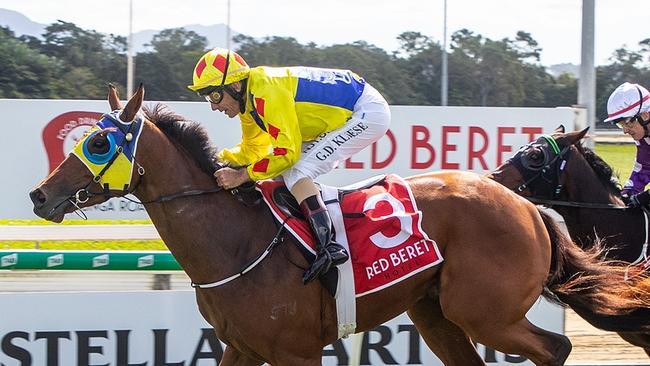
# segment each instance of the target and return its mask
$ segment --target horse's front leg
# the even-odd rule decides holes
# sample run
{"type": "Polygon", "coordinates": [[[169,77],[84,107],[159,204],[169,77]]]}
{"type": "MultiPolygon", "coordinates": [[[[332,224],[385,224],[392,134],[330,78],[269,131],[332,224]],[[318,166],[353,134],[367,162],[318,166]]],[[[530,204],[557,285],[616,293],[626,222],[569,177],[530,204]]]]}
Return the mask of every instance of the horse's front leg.
{"type": "Polygon", "coordinates": [[[241,353],[237,350],[231,346],[227,345],[225,349],[219,366],[258,366],[263,364],[264,362],[259,361],[251,358],[241,353]]]}

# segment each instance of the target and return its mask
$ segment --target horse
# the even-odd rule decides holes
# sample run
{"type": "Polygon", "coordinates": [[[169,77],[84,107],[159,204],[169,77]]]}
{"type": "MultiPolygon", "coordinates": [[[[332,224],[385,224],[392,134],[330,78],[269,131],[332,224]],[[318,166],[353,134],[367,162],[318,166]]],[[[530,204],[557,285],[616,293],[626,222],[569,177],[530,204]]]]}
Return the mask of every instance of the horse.
{"type": "MultiPolygon", "coordinates": [[[[130,192],[143,203],[151,220],[169,249],[195,285],[236,278],[222,286],[195,289],[199,311],[226,345],[220,365],[260,365],[265,362],[278,366],[296,365],[307,366],[321,365],[322,348],[338,339],[335,300],[318,280],[303,286],[302,275],[308,264],[292,236],[282,233],[282,241],[251,270],[250,261],[268,248],[278,229],[270,210],[257,206],[244,205],[214,182],[215,150],[203,128],[160,106],[145,109],[129,182],[121,190],[101,185],[102,175],[119,168],[110,164],[123,149],[121,144],[111,158],[110,137],[117,133],[124,142],[133,139],[132,123],[88,135],[84,148],[105,160],[95,174],[73,153],[29,193],[35,214],[52,222],[61,222],[65,214],[130,192]]],[[[474,341],[505,353],[522,355],[538,365],[562,365],[572,349],[567,337],[541,329],[528,321],[524,315],[541,294],[550,300],[607,317],[620,317],[639,307],[649,308],[650,280],[640,277],[624,283],[625,267],[600,262],[594,253],[583,251],[560,231],[550,218],[525,199],[486,177],[471,172],[441,171],[406,178],[422,216],[422,228],[438,245],[444,261],[395,284],[356,299],[356,332],[367,331],[406,311],[428,346],[445,365],[486,365],[474,348],[474,341]]],[[[108,104],[122,122],[140,118],[145,88],[141,85],[123,108],[115,88],[109,87],[108,104]]],[[[650,327],[650,320],[636,324],[640,330],[650,327]]]]}
{"type": "MultiPolygon", "coordinates": [[[[536,203],[553,208],[563,217],[571,237],[583,248],[591,248],[594,242],[601,242],[606,259],[635,263],[644,261],[647,247],[647,219],[641,209],[626,209],[620,193],[621,187],[610,166],[590,149],[579,144],[589,129],[565,133],[564,126],[559,126],[551,136],[543,136],[523,147],[511,158],[491,172],[487,176],[536,203]]],[[[608,323],[607,329],[618,332],[621,337],[630,343],[643,349],[650,357],[650,333],[630,331],[630,327],[641,317],[650,315],[640,309],[629,315],[608,323]]],[[[585,319],[590,320],[591,316],[587,313],[585,319]]]]}

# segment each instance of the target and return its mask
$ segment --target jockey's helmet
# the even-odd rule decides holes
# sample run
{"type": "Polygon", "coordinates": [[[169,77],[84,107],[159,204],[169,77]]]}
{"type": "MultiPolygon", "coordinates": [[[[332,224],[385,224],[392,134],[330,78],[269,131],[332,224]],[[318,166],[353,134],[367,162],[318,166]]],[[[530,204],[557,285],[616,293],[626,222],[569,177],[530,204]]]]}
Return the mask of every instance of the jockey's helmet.
{"type": "Polygon", "coordinates": [[[188,86],[189,89],[200,93],[202,89],[214,87],[220,87],[240,81],[247,78],[249,74],[250,68],[243,58],[237,52],[223,48],[215,48],[202,56],[198,61],[193,72],[193,84],[188,86]]]}
{"type": "Polygon", "coordinates": [[[607,105],[608,118],[605,119],[605,122],[609,122],[616,123],[621,120],[637,116],[642,112],[650,111],[650,94],[647,89],[640,85],[627,82],[625,82],[615,89],[609,97],[607,105]]]}

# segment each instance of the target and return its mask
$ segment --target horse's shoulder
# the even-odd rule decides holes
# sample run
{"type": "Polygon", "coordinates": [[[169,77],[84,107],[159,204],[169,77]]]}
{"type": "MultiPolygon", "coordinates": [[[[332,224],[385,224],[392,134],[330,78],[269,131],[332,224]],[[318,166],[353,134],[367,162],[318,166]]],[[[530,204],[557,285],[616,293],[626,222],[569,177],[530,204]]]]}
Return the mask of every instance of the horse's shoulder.
{"type": "Polygon", "coordinates": [[[406,178],[411,187],[423,187],[437,189],[444,187],[448,189],[453,189],[463,187],[481,186],[489,182],[489,179],[487,179],[481,175],[473,172],[453,170],[444,170],[417,175],[406,178]]]}
{"type": "Polygon", "coordinates": [[[481,174],[463,171],[453,171],[440,171],[409,177],[407,180],[413,192],[416,201],[427,201],[436,202],[436,204],[450,204],[456,207],[466,205],[474,208],[478,204],[490,203],[508,201],[506,196],[513,194],[508,189],[481,174]]]}

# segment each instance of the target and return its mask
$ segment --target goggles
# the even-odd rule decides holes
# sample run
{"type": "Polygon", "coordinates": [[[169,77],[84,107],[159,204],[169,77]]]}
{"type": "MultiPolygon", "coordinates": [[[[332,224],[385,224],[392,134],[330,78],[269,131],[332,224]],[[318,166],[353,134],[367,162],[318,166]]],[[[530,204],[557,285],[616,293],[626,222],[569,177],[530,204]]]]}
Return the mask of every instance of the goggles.
{"type": "Polygon", "coordinates": [[[220,86],[213,87],[215,88],[206,94],[198,93],[200,96],[204,97],[206,101],[215,104],[219,104],[223,100],[224,94],[224,86],[226,79],[229,65],[230,55],[230,51],[227,52],[225,66],[220,86]]]}
{"type": "Polygon", "coordinates": [[[627,128],[631,128],[637,120],[638,116],[632,116],[634,117],[624,118],[620,119],[614,122],[616,126],[617,126],[621,129],[627,128]]]}
{"type": "Polygon", "coordinates": [[[199,93],[199,96],[202,96],[207,101],[214,104],[219,104],[223,99],[225,90],[221,87],[217,87],[217,88],[210,92],[206,94],[203,94],[199,93]]]}

